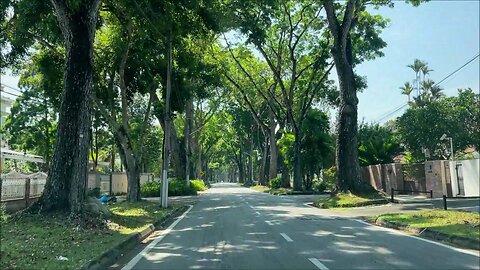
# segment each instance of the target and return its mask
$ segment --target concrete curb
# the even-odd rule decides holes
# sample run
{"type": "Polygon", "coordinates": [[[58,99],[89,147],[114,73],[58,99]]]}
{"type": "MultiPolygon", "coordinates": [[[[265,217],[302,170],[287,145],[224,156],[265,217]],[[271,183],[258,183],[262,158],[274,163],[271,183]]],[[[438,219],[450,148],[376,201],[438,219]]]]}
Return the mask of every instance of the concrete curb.
{"type": "Polygon", "coordinates": [[[474,249],[475,250],[480,250],[480,241],[473,239],[461,236],[450,235],[443,232],[434,230],[429,228],[418,228],[407,225],[400,223],[390,221],[380,218],[376,219],[375,224],[380,226],[412,232],[418,236],[442,242],[450,243],[462,248],[474,249]]]}
{"type": "Polygon", "coordinates": [[[85,264],[79,270],[90,270],[105,269],[114,263],[123,255],[123,251],[131,248],[139,243],[149,235],[168,221],[173,217],[177,216],[179,213],[183,213],[189,206],[183,206],[176,209],[172,212],[163,217],[140,232],[131,235],[127,239],[111,248],[96,258],[85,264]]]}

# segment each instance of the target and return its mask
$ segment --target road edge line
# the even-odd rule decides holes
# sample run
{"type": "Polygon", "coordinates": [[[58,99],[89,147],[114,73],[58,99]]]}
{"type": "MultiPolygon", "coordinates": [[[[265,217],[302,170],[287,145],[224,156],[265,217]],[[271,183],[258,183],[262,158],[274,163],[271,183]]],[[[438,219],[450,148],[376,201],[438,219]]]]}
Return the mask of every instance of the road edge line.
{"type": "Polygon", "coordinates": [[[145,255],[169,233],[191,210],[193,207],[193,205],[190,205],[188,209],[179,217],[166,229],[162,231],[160,235],[156,238],[149,244],[139,253],[122,268],[121,270],[129,270],[133,268],[145,255]]]}
{"type": "Polygon", "coordinates": [[[362,220],[358,219],[350,219],[356,221],[365,225],[372,226],[378,228],[382,230],[391,232],[396,234],[405,236],[419,240],[433,244],[440,246],[466,254],[475,256],[480,257],[480,251],[475,252],[475,251],[468,250],[455,247],[435,241],[427,239],[413,235],[408,234],[401,231],[372,224],[362,220]]]}

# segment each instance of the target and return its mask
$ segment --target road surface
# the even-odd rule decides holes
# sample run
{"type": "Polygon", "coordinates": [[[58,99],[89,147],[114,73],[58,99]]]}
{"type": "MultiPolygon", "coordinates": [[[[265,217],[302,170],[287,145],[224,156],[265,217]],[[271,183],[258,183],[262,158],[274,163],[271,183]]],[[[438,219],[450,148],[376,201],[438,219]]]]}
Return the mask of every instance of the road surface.
{"type": "Polygon", "coordinates": [[[469,251],[458,249],[364,223],[359,220],[332,216],[328,210],[311,208],[291,198],[275,196],[258,192],[232,184],[216,184],[207,192],[198,197],[197,203],[183,216],[170,226],[159,239],[155,240],[122,268],[126,269],[233,269],[389,269],[479,269],[479,251],[469,251]]]}

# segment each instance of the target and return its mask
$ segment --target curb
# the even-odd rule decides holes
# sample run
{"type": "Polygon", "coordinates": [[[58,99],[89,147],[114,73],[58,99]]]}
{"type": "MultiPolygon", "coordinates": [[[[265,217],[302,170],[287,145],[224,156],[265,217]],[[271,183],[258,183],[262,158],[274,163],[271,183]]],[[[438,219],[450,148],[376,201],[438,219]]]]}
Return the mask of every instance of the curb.
{"type": "Polygon", "coordinates": [[[173,217],[180,213],[183,213],[189,207],[185,205],[176,209],[159,220],[152,224],[149,224],[149,226],[140,232],[135,233],[128,237],[127,239],[111,248],[96,258],[88,262],[78,269],[82,270],[90,270],[105,269],[117,261],[123,255],[123,251],[131,248],[136,245],[161,226],[173,217]]]}
{"type": "Polygon", "coordinates": [[[382,219],[383,218],[378,218],[374,223],[377,225],[389,228],[408,231],[413,233],[421,237],[430,239],[442,242],[450,243],[462,248],[474,249],[475,250],[480,250],[480,241],[462,236],[450,235],[443,232],[434,230],[429,228],[418,228],[403,224],[382,219]]]}

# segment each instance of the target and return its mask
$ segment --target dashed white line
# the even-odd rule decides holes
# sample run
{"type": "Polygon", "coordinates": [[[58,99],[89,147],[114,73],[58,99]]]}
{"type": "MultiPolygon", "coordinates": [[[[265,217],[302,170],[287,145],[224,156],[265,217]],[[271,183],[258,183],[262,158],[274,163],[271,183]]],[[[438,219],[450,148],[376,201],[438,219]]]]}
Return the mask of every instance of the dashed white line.
{"type": "Polygon", "coordinates": [[[318,268],[318,269],[323,270],[329,270],[328,268],[317,259],[315,258],[309,258],[308,260],[318,268]]]}
{"type": "Polygon", "coordinates": [[[289,236],[284,233],[280,233],[281,236],[288,242],[293,242],[293,241],[289,236]]]}
{"type": "Polygon", "coordinates": [[[273,226],[274,224],[270,221],[265,221],[268,225],[273,226]]]}
{"type": "Polygon", "coordinates": [[[256,215],[260,215],[260,214],[257,210],[255,213],[256,215]]]}

